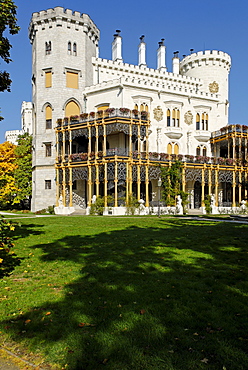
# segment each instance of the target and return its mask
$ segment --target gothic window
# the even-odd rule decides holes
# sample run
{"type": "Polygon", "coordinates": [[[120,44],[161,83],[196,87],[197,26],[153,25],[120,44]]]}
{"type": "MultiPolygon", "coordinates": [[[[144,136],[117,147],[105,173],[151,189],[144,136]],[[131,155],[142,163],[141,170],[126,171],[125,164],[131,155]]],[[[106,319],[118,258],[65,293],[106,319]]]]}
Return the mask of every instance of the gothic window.
{"type": "Polygon", "coordinates": [[[202,156],[207,156],[207,149],[204,145],[202,153],[204,155],[202,156]]]}
{"type": "Polygon", "coordinates": [[[47,42],[45,44],[45,54],[47,55],[51,54],[51,41],[47,42]]]}
{"type": "Polygon", "coordinates": [[[180,112],[178,108],[176,111],[176,127],[179,127],[180,125],[180,112]]]}
{"type": "Polygon", "coordinates": [[[176,124],[176,111],[174,108],[172,111],[172,126],[175,127],[176,126],[175,122],[176,124]]]}
{"type": "Polygon", "coordinates": [[[138,110],[138,105],[136,104],[135,103],[134,110],[138,110]]]}
{"type": "Polygon", "coordinates": [[[73,115],[79,115],[80,113],[80,109],[77,103],[73,101],[71,101],[66,105],[65,110],[65,117],[69,117],[73,115]]]}
{"type": "Polygon", "coordinates": [[[51,189],[51,180],[45,180],[45,187],[46,191],[47,189],[51,189]]]}
{"type": "Polygon", "coordinates": [[[168,154],[172,154],[172,145],[170,142],[167,146],[167,152],[168,154]]]}
{"type": "Polygon", "coordinates": [[[148,106],[149,105],[145,104],[145,111],[148,112],[148,106]]]}
{"type": "Polygon", "coordinates": [[[174,147],[174,154],[177,154],[175,155],[179,154],[179,148],[178,144],[175,144],[174,147]]]}
{"type": "Polygon", "coordinates": [[[171,126],[170,125],[170,111],[171,110],[167,109],[167,127],[171,126]]]}
{"type": "Polygon", "coordinates": [[[46,109],[46,129],[52,129],[52,110],[51,106],[47,106],[46,109]]]}
{"type": "Polygon", "coordinates": [[[200,116],[197,112],[196,117],[196,130],[200,130],[200,116]]]}
{"type": "Polygon", "coordinates": [[[200,156],[200,147],[199,145],[196,149],[196,155],[199,156],[200,156]]]}
{"type": "Polygon", "coordinates": [[[73,45],[73,55],[76,56],[77,54],[77,45],[75,42],[73,45]]]}
{"type": "Polygon", "coordinates": [[[140,111],[144,111],[144,104],[141,104],[140,107],[140,111]]]}
{"type": "Polygon", "coordinates": [[[72,48],[71,43],[69,40],[68,45],[68,54],[71,55],[72,48]]]}

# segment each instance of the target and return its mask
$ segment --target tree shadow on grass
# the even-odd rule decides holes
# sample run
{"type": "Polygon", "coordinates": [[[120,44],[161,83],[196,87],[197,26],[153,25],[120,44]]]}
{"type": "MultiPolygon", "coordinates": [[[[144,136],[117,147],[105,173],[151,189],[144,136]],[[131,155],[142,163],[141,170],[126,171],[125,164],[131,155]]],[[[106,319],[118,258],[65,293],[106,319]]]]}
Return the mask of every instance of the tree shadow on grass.
{"type": "Polygon", "coordinates": [[[90,369],[95,370],[104,367],[114,370],[142,369],[224,369],[232,370],[247,369],[248,358],[247,349],[248,338],[246,333],[247,325],[247,245],[248,227],[231,224],[197,222],[169,221],[161,220],[159,227],[142,228],[134,226],[122,230],[100,233],[93,236],[70,236],[59,239],[54,243],[33,246],[44,251],[41,259],[45,262],[54,261],[63,261],[63,268],[66,268],[65,261],[72,261],[80,265],[80,276],[66,285],[64,298],[58,302],[47,302],[4,324],[10,325],[10,331],[16,341],[28,340],[31,347],[42,345],[49,358],[61,363],[71,370],[90,369]]]}

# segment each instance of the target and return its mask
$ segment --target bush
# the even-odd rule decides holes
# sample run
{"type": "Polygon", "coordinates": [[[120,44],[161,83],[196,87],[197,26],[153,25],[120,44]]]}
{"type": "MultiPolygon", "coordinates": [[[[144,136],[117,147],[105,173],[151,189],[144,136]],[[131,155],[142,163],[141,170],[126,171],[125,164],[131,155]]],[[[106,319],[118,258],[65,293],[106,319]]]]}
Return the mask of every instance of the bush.
{"type": "Polygon", "coordinates": [[[17,224],[12,222],[12,221],[6,219],[2,216],[0,216],[0,277],[2,277],[7,274],[13,269],[15,265],[19,264],[19,259],[16,260],[14,256],[13,258],[13,252],[11,252],[11,248],[14,247],[13,239],[10,235],[15,229],[15,228],[17,224]]]}
{"type": "Polygon", "coordinates": [[[126,214],[129,215],[134,215],[136,210],[137,209],[138,209],[140,205],[138,201],[134,196],[135,195],[131,194],[128,197],[128,199],[126,203],[126,214]]]}
{"type": "MultiPolygon", "coordinates": [[[[95,203],[91,204],[90,214],[93,215],[103,215],[103,213],[105,206],[105,197],[101,196],[98,196],[96,199],[95,203]]],[[[111,196],[107,196],[107,205],[113,203],[113,197],[111,196]]]]}
{"type": "Polygon", "coordinates": [[[211,213],[211,196],[209,195],[208,194],[205,198],[204,202],[205,206],[206,213],[209,214],[211,213]]]}

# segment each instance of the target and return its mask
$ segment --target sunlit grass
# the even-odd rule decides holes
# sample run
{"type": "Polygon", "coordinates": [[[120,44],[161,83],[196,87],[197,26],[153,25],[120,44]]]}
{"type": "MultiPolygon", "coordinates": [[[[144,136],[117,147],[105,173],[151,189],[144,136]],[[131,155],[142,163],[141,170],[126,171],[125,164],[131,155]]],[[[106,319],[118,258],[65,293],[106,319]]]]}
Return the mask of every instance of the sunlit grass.
{"type": "Polygon", "coordinates": [[[40,351],[46,359],[68,369],[101,369],[104,365],[110,370],[157,369],[185,370],[198,369],[247,369],[248,357],[247,316],[247,277],[248,229],[246,225],[221,222],[156,218],[51,217],[53,218],[23,219],[21,228],[16,231],[15,253],[21,260],[21,264],[14,269],[11,275],[1,280],[1,329],[4,341],[11,340],[34,351],[40,351]]]}

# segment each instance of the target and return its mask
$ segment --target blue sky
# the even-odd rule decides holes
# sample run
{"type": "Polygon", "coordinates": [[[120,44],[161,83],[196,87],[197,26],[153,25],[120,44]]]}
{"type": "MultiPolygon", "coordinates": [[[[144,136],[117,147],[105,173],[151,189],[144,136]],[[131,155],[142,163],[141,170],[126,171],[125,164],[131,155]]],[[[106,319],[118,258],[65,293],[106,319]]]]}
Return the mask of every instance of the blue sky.
{"type": "Polygon", "coordinates": [[[107,0],[103,1],[97,0],[86,1],[74,0],[16,0],[15,2],[18,7],[18,22],[22,31],[17,35],[9,37],[13,46],[11,53],[13,62],[5,66],[1,60],[0,70],[5,69],[10,72],[13,83],[10,93],[0,93],[0,105],[4,121],[0,122],[0,142],[4,142],[4,134],[6,130],[20,129],[20,109],[22,101],[31,101],[31,47],[28,37],[28,28],[32,13],[58,6],[89,14],[100,30],[100,57],[111,59],[111,43],[116,29],[120,29],[123,40],[123,57],[125,62],[137,65],[137,48],[140,36],[144,34],[147,45],[147,63],[150,68],[156,68],[156,52],[158,44],[161,38],[165,38],[165,44],[167,48],[167,69],[171,72],[171,61],[174,51],[180,50],[180,55],[189,54],[189,49],[193,48],[196,51],[212,49],[226,52],[232,56],[232,67],[230,75],[230,88],[229,99],[230,103],[229,118],[230,123],[239,123],[248,124],[248,115],[246,111],[248,78],[247,68],[248,54],[247,38],[248,32],[248,2],[244,0],[176,0],[155,0],[151,1],[129,0],[121,1],[107,0]]]}

